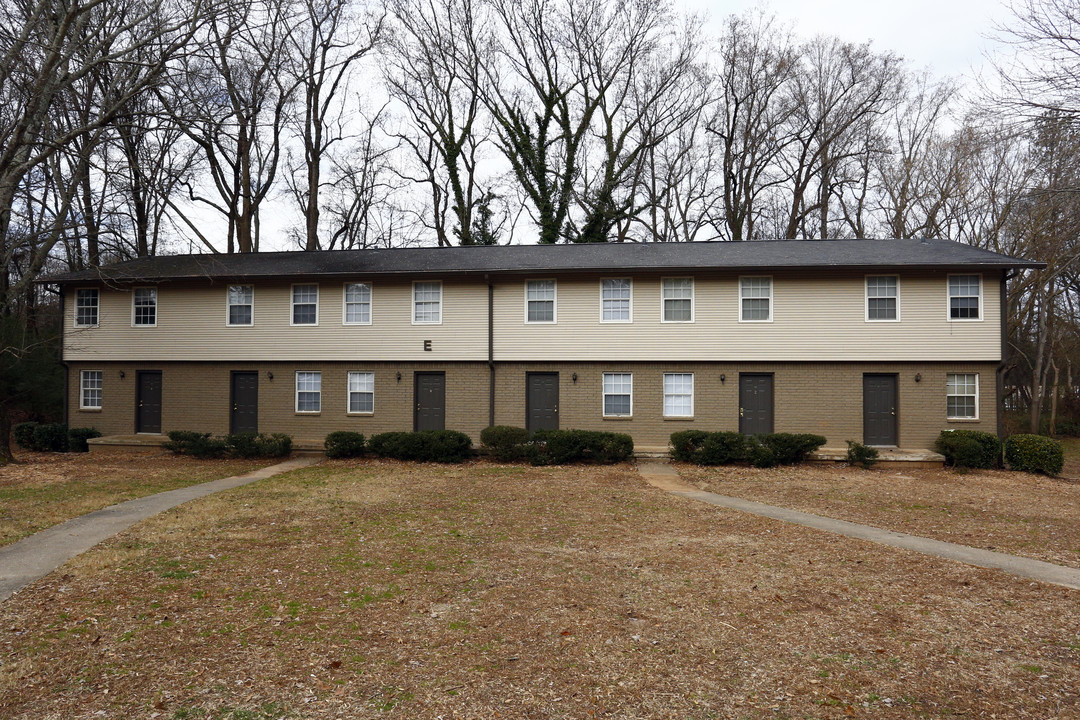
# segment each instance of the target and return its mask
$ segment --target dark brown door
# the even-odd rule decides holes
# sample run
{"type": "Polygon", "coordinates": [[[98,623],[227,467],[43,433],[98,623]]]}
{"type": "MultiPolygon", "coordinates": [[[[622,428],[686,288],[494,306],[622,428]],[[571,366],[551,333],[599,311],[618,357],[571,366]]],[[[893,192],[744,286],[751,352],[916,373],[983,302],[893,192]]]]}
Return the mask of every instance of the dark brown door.
{"type": "Polygon", "coordinates": [[[773,374],[739,374],[739,429],[741,433],[748,435],[773,433],[773,374]]]}
{"type": "Polygon", "coordinates": [[[427,430],[445,430],[445,374],[441,372],[416,372],[415,377],[415,402],[414,429],[418,431],[427,430]]]}
{"type": "Polygon", "coordinates": [[[230,433],[258,433],[258,373],[233,371],[231,375],[231,400],[230,433]]]}
{"type": "Polygon", "coordinates": [[[864,427],[864,444],[874,446],[897,446],[897,375],[864,374],[863,383],[864,427]]]}
{"type": "Polygon", "coordinates": [[[162,377],[161,371],[137,371],[136,376],[137,388],[136,433],[161,433],[162,377]]]}
{"type": "Polygon", "coordinates": [[[559,400],[559,373],[527,373],[526,427],[531,434],[539,430],[553,430],[559,428],[558,406],[559,400]]]}

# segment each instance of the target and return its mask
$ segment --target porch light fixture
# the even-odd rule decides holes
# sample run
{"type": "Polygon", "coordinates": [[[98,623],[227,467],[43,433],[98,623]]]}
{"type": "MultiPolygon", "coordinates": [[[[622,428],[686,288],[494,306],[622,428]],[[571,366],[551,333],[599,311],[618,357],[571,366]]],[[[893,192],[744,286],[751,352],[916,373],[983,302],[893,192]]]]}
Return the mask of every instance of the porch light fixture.
{"type": "Polygon", "coordinates": [[[396,374],[396,381],[399,382],[401,381],[402,377],[402,375],[400,371],[399,370],[396,374]]]}
{"type": "Polygon", "coordinates": [[[916,383],[920,382],[922,378],[921,373],[916,373],[914,377],[914,379],[916,383]]]}
{"type": "Polygon", "coordinates": [[[274,377],[274,375],[272,371],[267,371],[267,376],[268,380],[272,381],[274,377]]]}
{"type": "Polygon", "coordinates": [[[120,379],[124,379],[126,376],[125,372],[124,370],[120,370],[119,373],[119,377],[120,379]]]}
{"type": "Polygon", "coordinates": [[[726,379],[726,375],[722,373],[720,376],[721,385],[722,383],[723,385],[726,379]]]}
{"type": "Polygon", "coordinates": [[[578,378],[578,376],[576,372],[572,374],[572,380],[575,384],[577,382],[578,378]]]}

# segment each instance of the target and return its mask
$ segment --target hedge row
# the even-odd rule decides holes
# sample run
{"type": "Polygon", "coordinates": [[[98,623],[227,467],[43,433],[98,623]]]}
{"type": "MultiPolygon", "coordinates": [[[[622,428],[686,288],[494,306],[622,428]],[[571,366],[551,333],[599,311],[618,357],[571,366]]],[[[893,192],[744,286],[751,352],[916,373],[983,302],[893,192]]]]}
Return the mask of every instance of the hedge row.
{"type": "Polygon", "coordinates": [[[632,438],[628,434],[585,430],[541,430],[530,436],[526,429],[512,426],[491,426],[481,432],[481,443],[492,456],[501,461],[527,460],[534,465],[566,464],[580,462],[607,464],[625,461],[632,457],[634,447],[632,438]]]}
{"type": "Polygon", "coordinates": [[[946,430],[941,432],[935,443],[935,450],[945,456],[947,464],[954,467],[984,469],[990,469],[1000,467],[1002,444],[996,435],[985,432],[970,430],[946,430]]]}
{"type": "Polygon", "coordinates": [[[1009,437],[1004,444],[1005,459],[1012,470],[1045,474],[1050,475],[1057,475],[1063,469],[1064,457],[1063,448],[1060,442],[1044,436],[1027,434],[1017,434],[1009,437]]]}
{"type": "Polygon", "coordinates": [[[24,449],[41,452],[88,452],[87,439],[101,437],[101,433],[93,428],[73,428],[69,429],[62,423],[40,423],[31,421],[17,424],[13,429],[14,442],[24,449]]]}
{"type": "Polygon", "coordinates": [[[453,463],[460,463],[472,455],[472,440],[466,433],[450,430],[434,431],[402,432],[390,432],[373,435],[367,442],[367,449],[376,456],[402,460],[453,463]]]}
{"type": "Polygon", "coordinates": [[[805,457],[825,444],[826,438],[820,435],[806,434],[777,433],[747,436],[737,432],[711,432],[696,430],[687,430],[674,433],[670,437],[673,459],[703,465],[721,465],[746,461],[756,467],[772,467],[778,465],[791,465],[801,462],[805,457]]]}
{"type": "Polygon", "coordinates": [[[288,456],[292,449],[292,438],[288,435],[279,433],[269,434],[242,433],[227,435],[223,437],[212,437],[210,433],[202,433],[191,431],[172,431],[167,434],[170,440],[161,446],[175,454],[183,454],[198,458],[267,458],[288,456]]]}

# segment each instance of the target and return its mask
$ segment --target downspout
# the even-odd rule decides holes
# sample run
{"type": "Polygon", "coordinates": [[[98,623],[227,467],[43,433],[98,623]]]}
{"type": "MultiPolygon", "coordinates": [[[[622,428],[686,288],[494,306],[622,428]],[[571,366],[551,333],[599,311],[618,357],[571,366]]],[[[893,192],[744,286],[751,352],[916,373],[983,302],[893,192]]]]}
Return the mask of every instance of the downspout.
{"type": "Polygon", "coordinates": [[[70,403],[70,368],[64,357],[66,323],[65,318],[65,297],[64,286],[60,284],[58,295],[59,300],[60,318],[59,346],[58,350],[60,363],[64,370],[63,407],[63,421],[64,425],[70,427],[69,411],[70,403]]]}
{"type": "Polygon", "coordinates": [[[488,290],[488,357],[489,379],[489,426],[493,426],[495,422],[496,380],[496,373],[494,359],[494,330],[493,326],[494,314],[494,289],[493,282],[489,274],[485,274],[488,290]]]}
{"type": "Polygon", "coordinates": [[[1000,285],[1000,311],[1001,357],[996,372],[997,435],[999,439],[1004,440],[1004,378],[1009,352],[1007,334],[1008,311],[1007,302],[1007,282],[1020,273],[1016,270],[1010,270],[1003,273],[1000,285]]]}

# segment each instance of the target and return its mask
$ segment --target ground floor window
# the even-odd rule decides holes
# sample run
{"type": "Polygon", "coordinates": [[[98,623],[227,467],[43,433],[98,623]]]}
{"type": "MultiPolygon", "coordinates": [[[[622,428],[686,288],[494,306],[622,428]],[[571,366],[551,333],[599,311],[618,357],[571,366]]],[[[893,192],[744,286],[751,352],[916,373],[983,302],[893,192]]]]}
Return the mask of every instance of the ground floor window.
{"type": "Polygon", "coordinates": [[[321,412],[321,372],[296,372],[296,412],[321,412]]]}
{"type": "Polygon", "coordinates": [[[80,376],[80,409],[101,409],[102,405],[103,371],[81,371],[80,376]]]}
{"type": "Polygon", "coordinates": [[[373,413],[374,405],[374,372],[348,372],[348,413],[373,413]]]}
{"type": "Polygon", "coordinates": [[[694,385],[694,375],[690,373],[665,373],[664,378],[664,404],[663,411],[664,417],[692,417],[694,413],[693,401],[694,385]]]}
{"type": "Polygon", "coordinates": [[[947,405],[947,418],[952,419],[978,419],[978,374],[970,373],[948,373],[946,385],[947,405]]]}
{"type": "Polygon", "coordinates": [[[631,373],[603,373],[603,415],[607,417],[629,417],[632,413],[632,388],[633,382],[631,373]]]}

